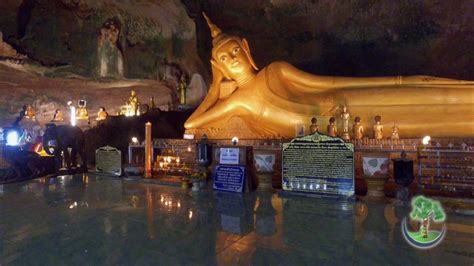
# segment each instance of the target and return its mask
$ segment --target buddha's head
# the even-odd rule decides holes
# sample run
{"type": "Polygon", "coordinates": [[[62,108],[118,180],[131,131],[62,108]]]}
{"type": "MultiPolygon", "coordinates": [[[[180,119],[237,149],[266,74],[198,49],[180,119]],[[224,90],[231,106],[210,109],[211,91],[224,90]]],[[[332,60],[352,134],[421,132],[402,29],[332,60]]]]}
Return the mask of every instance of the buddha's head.
{"type": "Polygon", "coordinates": [[[311,120],[312,125],[313,124],[316,124],[317,122],[317,118],[315,117],[314,116],[311,120]]]}
{"type": "Polygon", "coordinates": [[[237,36],[224,34],[216,25],[212,23],[210,19],[203,13],[203,15],[207,22],[211,31],[211,35],[213,39],[212,44],[213,44],[211,64],[221,71],[224,76],[229,79],[235,79],[248,73],[251,73],[258,69],[251,56],[248,43],[245,38],[241,38],[237,36]]]}
{"type": "Polygon", "coordinates": [[[380,123],[381,121],[381,116],[378,115],[374,117],[374,119],[376,123],[380,123]]]}
{"type": "Polygon", "coordinates": [[[355,123],[360,123],[361,122],[361,118],[359,117],[355,117],[355,123]]]}

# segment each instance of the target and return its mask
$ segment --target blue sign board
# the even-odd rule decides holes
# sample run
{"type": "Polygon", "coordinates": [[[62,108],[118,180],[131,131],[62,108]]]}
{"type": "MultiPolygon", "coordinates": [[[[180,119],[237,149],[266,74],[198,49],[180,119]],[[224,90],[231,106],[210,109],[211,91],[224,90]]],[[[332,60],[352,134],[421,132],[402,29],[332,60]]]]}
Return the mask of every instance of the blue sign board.
{"type": "Polygon", "coordinates": [[[213,186],[215,190],[235,192],[243,192],[244,183],[245,175],[245,166],[220,165],[217,165],[214,174],[214,184],[213,186]]]}

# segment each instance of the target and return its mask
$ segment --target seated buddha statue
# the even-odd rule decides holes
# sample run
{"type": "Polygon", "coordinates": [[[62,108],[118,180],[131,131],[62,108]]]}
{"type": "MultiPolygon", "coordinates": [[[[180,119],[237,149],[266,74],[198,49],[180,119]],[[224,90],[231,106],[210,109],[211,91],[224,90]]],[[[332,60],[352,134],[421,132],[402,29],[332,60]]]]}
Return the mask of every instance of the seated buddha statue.
{"type": "Polygon", "coordinates": [[[340,77],[312,75],[299,70],[286,62],[274,62],[259,71],[252,58],[248,42],[240,37],[225,34],[204,14],[210,28],[213,40],[211,67],[213,80],[205,99],[185,123],[186,132],[200,136],[206,134],[211,138],[225,138],[235,136],[242,138],[260,138],[293,137],[295,125],[303,124],[314,116],[326,126],[330,117],[335,116],[338,106],[346,106],[352,114],[366,121],[372,120],[375,115],[381,115],[387,123],[397,124],[406,137],[437,136],[471,136],[474,131],[474,82],[423,76],[403,76],[360,78],[340,77]]]}

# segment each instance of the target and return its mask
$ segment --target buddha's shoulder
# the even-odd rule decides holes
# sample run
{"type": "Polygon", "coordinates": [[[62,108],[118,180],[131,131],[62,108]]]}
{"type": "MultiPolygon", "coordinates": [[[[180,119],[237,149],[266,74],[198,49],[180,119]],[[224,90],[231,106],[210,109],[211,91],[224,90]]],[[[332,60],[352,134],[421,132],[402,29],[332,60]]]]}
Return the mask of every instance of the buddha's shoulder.
{"type": "Polygon", "coordinates": [[[293,72],[298,70],[294,67],[294,66],[287,62],[283,61],[275,61],[270,64],[265,68],[267,73],[270,74],[282,75],[283,74],[287,72],[293,72]]]}
{"type": "Polygon", "coordinates": [[[266,68],[274,71],[290,68],[294,68],[294,66],[293,66],[287,62],[283,61],[277,61],[270,63],[266,68]]]}

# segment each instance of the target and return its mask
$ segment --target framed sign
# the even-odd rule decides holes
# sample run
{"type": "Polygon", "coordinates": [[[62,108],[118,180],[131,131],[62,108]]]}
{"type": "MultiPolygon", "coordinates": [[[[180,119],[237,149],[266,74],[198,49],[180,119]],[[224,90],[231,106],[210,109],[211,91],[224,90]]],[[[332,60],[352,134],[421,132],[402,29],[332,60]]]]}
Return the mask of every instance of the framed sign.
{"type": "Polygon", "coordinates": [[[122,170],[121,151],[115,148],[109,146],[105,146],[100,148],[96,150],[96,172],[100,173],[116,175],[117,176],[121,176],[122,170]]]}
{"type": "Polygon", "coordinates": [[[245,166],[221,165],[217,165],[214,174],[214,183],[213,187],[215,190],[235,192],[239,192],[239,193],[243,192],[245,176],[245,166]]]}
{"type": "Polygon", "coordinates": [[[219,159],[220,164],[228,164],[235,165],[239,164],[239,148],[220,148],[220,161],[219,159]]]}
{"type": "Polygon", "coordinates": [[[352,143],[347,143],[343,140],[339,138],[335,138],[317,133],[300,138],[297,138],[288,143],[283,143],[282,160],[282,186],[284,190],[289,191],[312,193],[327,195],[350,197],[354,195],[354,148],[352,143]]]}

